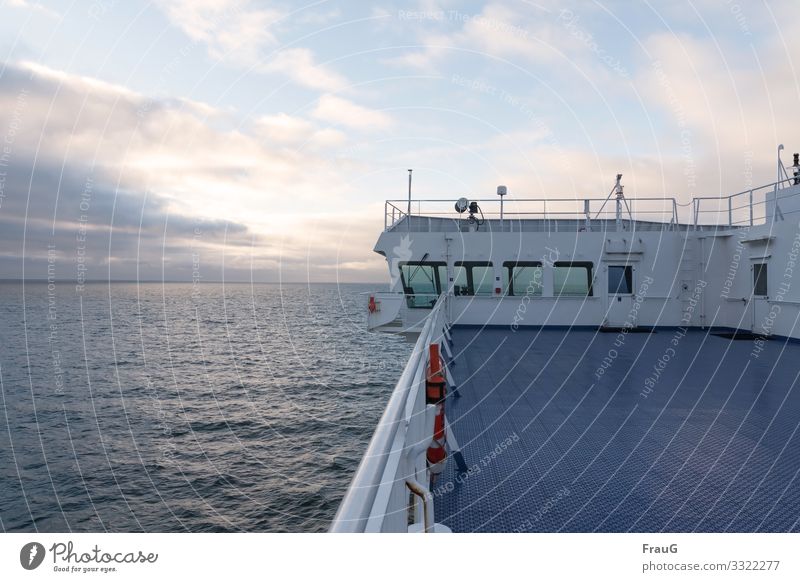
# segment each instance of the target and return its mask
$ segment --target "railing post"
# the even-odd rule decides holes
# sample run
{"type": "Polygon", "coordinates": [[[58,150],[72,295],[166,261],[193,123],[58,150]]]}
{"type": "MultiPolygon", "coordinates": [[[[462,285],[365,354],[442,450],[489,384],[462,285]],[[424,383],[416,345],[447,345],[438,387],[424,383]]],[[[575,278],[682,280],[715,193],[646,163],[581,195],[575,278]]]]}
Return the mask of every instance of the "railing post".
{"type": "Polygon", "coordinates": [[[543,205],[543,218],[547,226],[548,236],[550,233],[550,224],[547,218],[547,209],[546,207],[547,201],[546,199],[542,201],[543,205]]]}
{"type": "Polygon", "coordinates": [[[728,198],[728,217],[729,221],[728,222],[728,226],[732,226],[733,223],[732,218],[732,198],[730,195],[728,198]]]}
{"type": "Polygon", "coordinates": [[[673,230],[677,229],[678,223],[678,215],[676,199],[672,198],[673,221],[673,230]]]}
{"type": "Polygon", "coordinates": [[[584,204],[585,228],[587,232],[591,230],[591,220],[590,203],[589,199],[584,199],[584,204]]]}
{"type": "Polygon", "coordinates": [[[749,222],[750,226],[753,226],[753,192],[752,188],[749,192],[749,222]]]}

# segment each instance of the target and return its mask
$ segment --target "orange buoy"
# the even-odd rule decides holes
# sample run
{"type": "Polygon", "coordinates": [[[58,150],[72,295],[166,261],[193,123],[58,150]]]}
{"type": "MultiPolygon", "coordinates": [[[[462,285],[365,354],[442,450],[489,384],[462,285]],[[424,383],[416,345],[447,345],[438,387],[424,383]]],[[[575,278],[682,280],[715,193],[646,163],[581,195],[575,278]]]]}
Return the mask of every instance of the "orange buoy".
{"type": "Polygon", "coordinates": [[[446,443],[445,424],[445,415],[444,404],[442,403],[437,405],[437,414],[435,418],[433,439],[427,451],[426,456],[431,474],[436,475],[443,472],[447,456],[445,447],[446,443]]]}
{"type": "Polygon", "coordinates": [[[371,295],[369,295],[368,309],[370,313],[374,313],[377,311],[377,307],[375,299],[375,297],[371,295]]]}
{"type": "Polygon", "coordinates": [[[438,404],[444,400],[446,391],[446,381],[442,364],[442,359],[440,353],[440,347],[438,343],[431,343],[429,349],[429,355],[428,368],[426,378],[426,404],[438,404]]]}
{"type": "Polygon", "coordinates": [[[447,456],[446,450],[445,415],[445,409],[444,402],[446,394],[446,380],[438,343],[432,343],[429,348],[429,358],[426,379],[426,404],[435,404],[437,408],[434,424],[434,433],[431,443],[426,452],[426,457],[431,474],[436,475],[443,472],[447,456]]]}

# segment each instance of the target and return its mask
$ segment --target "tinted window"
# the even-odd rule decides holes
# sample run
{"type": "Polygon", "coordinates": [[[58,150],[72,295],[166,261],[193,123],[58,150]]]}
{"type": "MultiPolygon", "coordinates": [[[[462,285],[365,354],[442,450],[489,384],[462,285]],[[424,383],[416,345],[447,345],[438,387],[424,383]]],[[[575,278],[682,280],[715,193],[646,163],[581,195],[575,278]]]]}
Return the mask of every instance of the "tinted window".
{"type": "Polygon", "coordinates": [[[468,286],[467,269],[457,264],[454,269],[454,295],[466,295],[470,294],[468,291],[468,286]]]}
{"type": "Polygon", "coordinates": [[[442,277],[446,272],[446,267],[439,263],[419,263],[401,263],[400,270],[401,278],[408,307],[415,308],[430,308],[435,302],[442,289],[442,277]]]}
{"type": "Polygon", "coordinates": [[[767,264],[754,264],[753,269],[753,278],[754,282],[753,287],[753,294],[757,296],[768,296],[767,269],[767,264]]]}
{"type": "Polygon", "coordinates": [[[454,295],[492,295],[494,290],[494,277],[492,264],[488,262],[457,262],[454,271],[454,295]]]}
{"type": "Polygon", "coordinates": [[[542,268],[541,263],[535,262],[505,262],[503,270],[503,287],[508,295],[527,296],[541,296],[543,287],[542,282],[542,268]]]}
{"type": "Polygon", "coordinates": [[[472,279],[473,295],[492,295],[494,288],[494,272],[490,264],[486,266],[474,266],[471,268],[472,274],[472,279]]]}
{"type": "Polygon", "coordinates": [[[449,290],[449,283],[447,275],[447,268],[445,264],[441,264],[437,266],[439,286],[439,293],[446,292],[449,290]]]}
{"type": "Polygon", "coordinates": [[[573,296],[592,296],[592,263],[588,262],[556,262],[554,266],[554,295],[573,296]]]}
{"type": "Polygon", "coordinates": [[[608,266],[608,294],[631,294],[633,285],[632,278],[632,266],[608,266]]]}

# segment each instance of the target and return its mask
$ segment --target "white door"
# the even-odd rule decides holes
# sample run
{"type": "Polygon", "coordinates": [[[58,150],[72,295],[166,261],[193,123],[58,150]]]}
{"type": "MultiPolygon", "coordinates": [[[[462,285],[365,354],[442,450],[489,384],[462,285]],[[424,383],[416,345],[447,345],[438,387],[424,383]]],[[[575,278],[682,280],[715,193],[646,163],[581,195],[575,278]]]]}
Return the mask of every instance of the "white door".
{"type": "Polygon", "coordinates": [[[620,265],[607,265],[606,269],[607,279],[607,292],[608,306],[606,319],[608,327],[636,327],[636,313],[633,309],[634,293],[634,267],[628,263],[620,265]]]}

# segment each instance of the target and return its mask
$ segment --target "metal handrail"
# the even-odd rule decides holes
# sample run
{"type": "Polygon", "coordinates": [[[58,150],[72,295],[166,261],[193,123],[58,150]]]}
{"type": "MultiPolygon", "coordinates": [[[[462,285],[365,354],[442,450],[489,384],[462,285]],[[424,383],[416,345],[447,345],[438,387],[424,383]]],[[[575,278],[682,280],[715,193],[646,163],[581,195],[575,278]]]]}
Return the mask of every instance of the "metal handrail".
{"type": "MultiPolygon", "coordinates": [[[[414,391],[416,377],[421,366],[425,366],[428,347],[438,330],[438,323],[442,323],[447,295],[441,294],[428,317],[406,365],[393,391],[386,408],[371,439],[366,452],[347,490],[331,525],[330,531],[339,533],[364,531],[368,521],[390,457],[393,453],[397,453],[398,431],[402,429],[407,431],[409,420],[406,415],[407,400],[414,391]]],[[[404,438],[401,446],[405,448],[404,438]]]]}
{"type": "Polygon", "coordinates": [[[794,185],[796,178],[793,176],[760,186],[725,196],[708,197],[693,197],[693,203],[695,207],[694,218],[694,226],[699,226],[698,219],[700,214],[716,214],[722,216],[727,215],[727,222],[723,221],[719,224],[731,226],[741,224],[752,225],[758,220],[765,218],[764,216],[759,217],[754,214],[754,208],[767,205],[770,200],[769,193],[773,194],[773,202],[798,196],[798,192],[785,196],[780,196],[779,192],[788,186],[794,185]],[[717,209],[702,210],[700,207],[702,202],[718,201],[717,209]],[[747,218],[734,220],[733,215],[734,211],[747,209],[747,218]],[[734,198],[745,197],[743,204],[733,207],[734,198]],[[753,201],[754,192],[764,196],[763,200],[753,201]]]}
{"type": "MultiPolygon", "coordinates": [[[[598,205],[606,204],[607,200],[600,198],[521,198],[508,201],[503,214],[508,218],[536,216],[548,220],[571,218],[581,219],[587,216],[587,208],[594,207],[589,213],[593,214],[598,205]],[[541,208],[529,208],[533,204],[541,208]],[[576,209],[575,204],[581,204],[576,209]]],[[[654,221],[672,225],[678,223],[677,204],[674,198],[658,197],[628,199],[630,204],[644,204],[656,202],[661,206],[652,208],[636,208],[635,215],[648,216],[654,221]]],[[[414,199],[411,216],[421,216],[431,218],[455,218],[453,211],[441,208],[423,211],[423,206],[450,204],[448,199],[414,199]]],[[[390,230],[401,220],[409,216],[407,212],[399,208],[400,204],[408,205],[408,200],[390,199],[385,201],[385,230],[390,230]]],[[[500,213],[489,208],[483,209],[484,218],[491,219],[500,218],[500,213]]],[[[497,205],[498,199],[474,199],[473,201],[488,206],[490,202],[497,205]]],[[[616,210],[610,209],[605,211],[600,212],[604,218],[613,218],[616,210]]],[[[598,216],[593,216],[591,220],[597,220],[598,216]]]]}
{"type": "Polygon", "coordinates": [[[384,224],[384,230],[388,230],[403,218],[407,213],[393,204],[391,200],[385,201],[384,224]],[[389,211],[391,207],[391,221],[389,218],[389,211]]]}
{"type": "MultiPolygon", "coordinates": [[[[777,181],[724,196],[695,196],[687,204],[679,204],[674,197],[647,197],[626,199],[631,205],[658,201],[665,206],[660,209],[636,208],[634,214],[639,217],[655,216],[663,219],[658,221],[673,225],[679,224],[678,207],[690,206],[692,215],[688,223],[696,227],[701,226],[699,219],[713,213],[723,218],[716,223],[722,225],[752,224],[765,218],[755,212],[756,207],[765,206],[771,200],[778,201],[796,196],[800,193],[781,196],[781,191],[788,186],[793,186],[798,178],[792,176],[777,181]],[[744,219],[735,218],[734,213],[744,210],[747,215],[744,219]],[[734,202],[734,198],[747,196],[743,199],[734,202]],[[758,200],[753,199],[755,194],[764,199],[758,200]]],[[[608,201],[604,198],[513,198],[505,201],[504,216],[509,218],[518,217],[538,216],[548,220],[554,220],[560,218],[576,219],[586,215],[586,210],[566,207],[562,210],[552,208],[561,204],[583,204],[590,206],[594,203],[602,204],[608,201]],[[522,207],[533,204],[541,204],[541,210],[527,208],[514,211],[514,206],[522,207]]],[[[399,204],[407,205],[409,201],[401,199],[388,199],[386,203],[385,229],[389,230],[402,219],[409,217],[408,213],[400,208],[399,204]]],[[[452,211],[422,212],[422,205],[427,204],[443,204],[451,202],[445,199],[417,199],[412,201],[416,205],[410,216],[418,216],[456,218],[452,211]]],[[[499,200],[495,198],[473,199],[480,204],[498,204],[499,200]]],[[[486,208],[483,213],[487,218],[499,216],[498,212],[486,208]]],[[[609,210],[602,214],[603,219],[614,217],[615,211],[609,210]]]]}
{"type": "Polygon", "coordinates": [[[415,480],[410,478],[406,479],[406,485],[413,494],[420,498],[423,506],[423,515],[424,533],[432,533],[434,530],[434,525],[432,513],[432,495],[429,490],[415,480]]]}
{"type": "MultiPolygon", "coordinates": [[[[508,205],[510,201],[517,202],[582,202],[586,200],[598,202],[606,202],[605,198],[513,198],[505,201],[508,205]]],[[[673,197],[637,197],[626,199],[629,201],[673,201],[673,197]]],[[[415,199],[411,202],[423,202],[450,203],[451,199],[415,199]]],[[[488,198],[486,199],[470,199],[476,202],[488,202],[499,203],[499,199],[495,198],[488,198]]],[[[387,199],[386,201],[390,203],[408,201],[402,199],[387,199]]]]}

